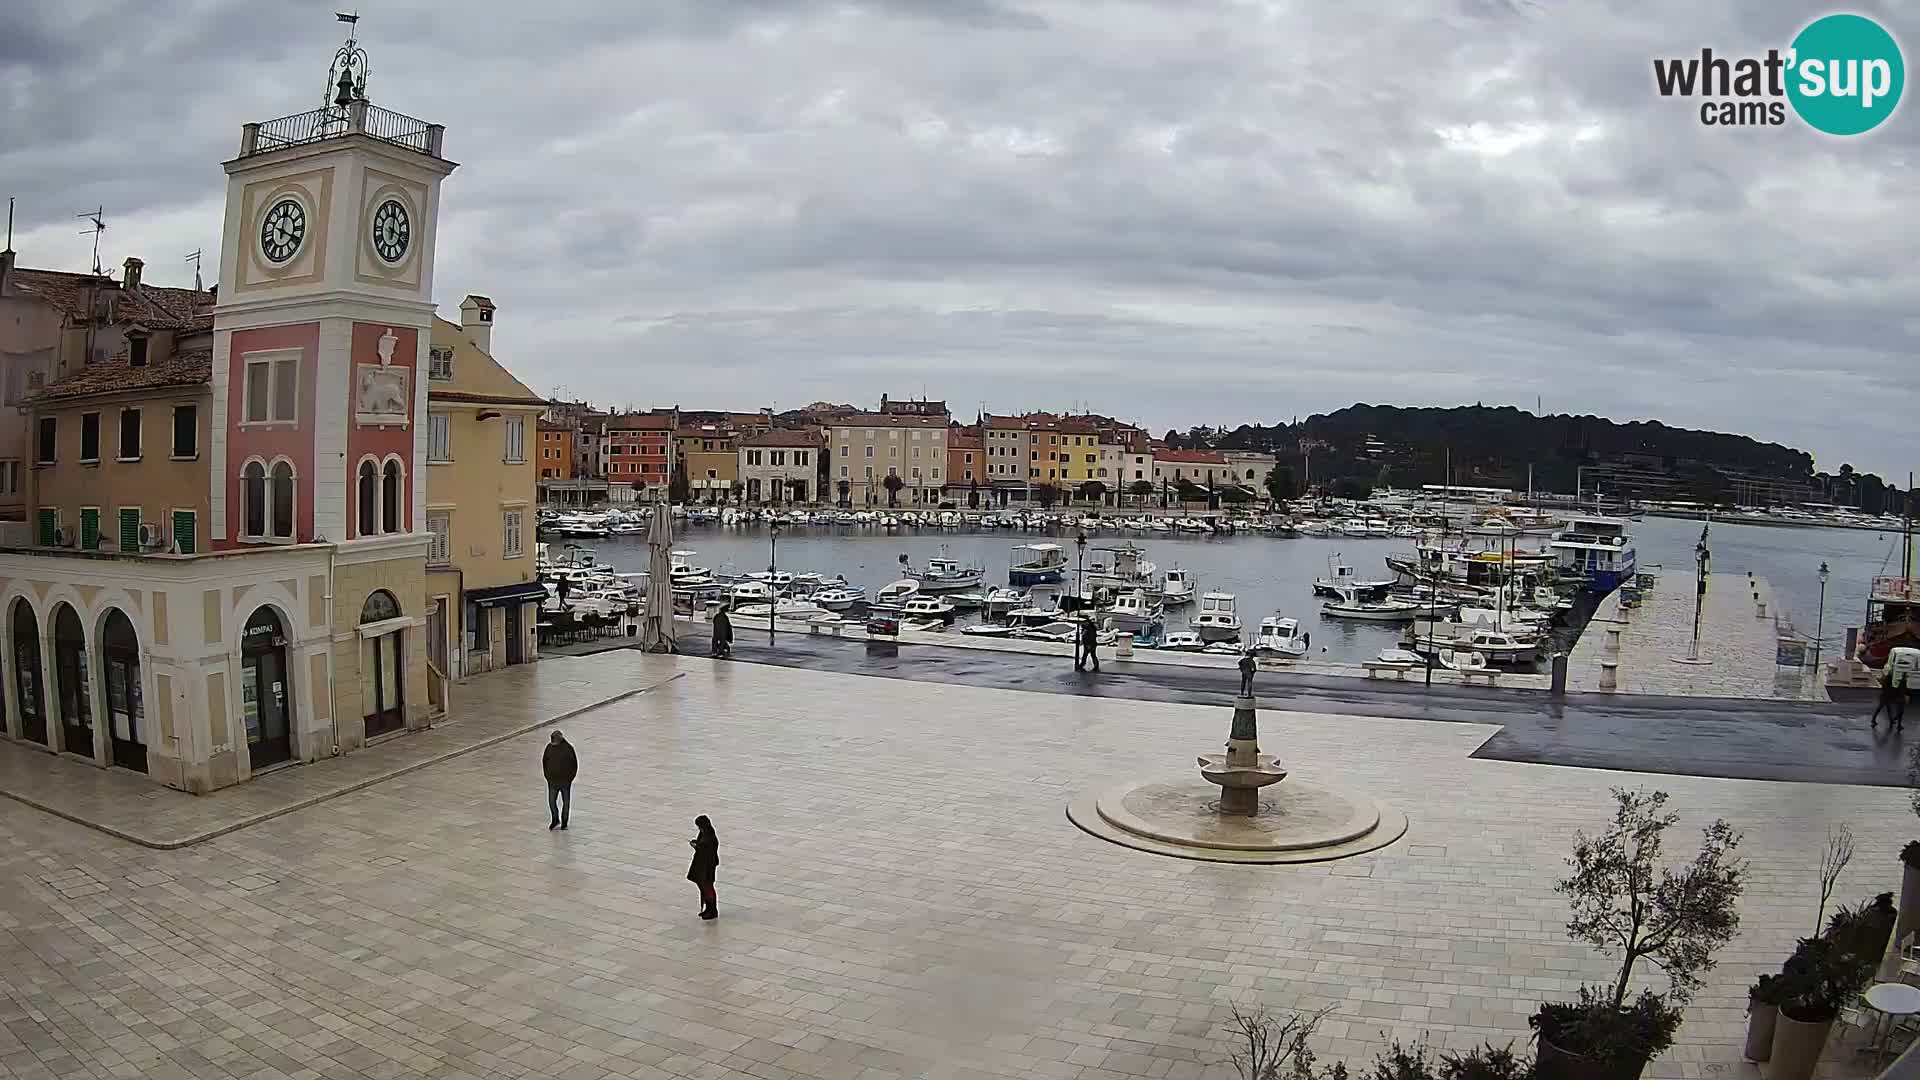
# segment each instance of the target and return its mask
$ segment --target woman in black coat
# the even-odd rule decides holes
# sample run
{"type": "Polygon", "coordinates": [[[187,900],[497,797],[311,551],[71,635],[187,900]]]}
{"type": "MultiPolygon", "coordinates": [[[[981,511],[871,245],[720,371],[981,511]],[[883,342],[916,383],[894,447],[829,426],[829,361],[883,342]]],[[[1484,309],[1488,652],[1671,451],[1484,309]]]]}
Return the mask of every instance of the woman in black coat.
{"type": "Polygon", "coordinates": [[[714,883],[716,871],[719,864],[717,836],[708,817],[701,815],[694,820],[699,834],[689,842],[694,850],[694,855],[686,878],[698,886],[703,905],[700,917],[704,919],[713,919],[717,917],[714,883]]]}

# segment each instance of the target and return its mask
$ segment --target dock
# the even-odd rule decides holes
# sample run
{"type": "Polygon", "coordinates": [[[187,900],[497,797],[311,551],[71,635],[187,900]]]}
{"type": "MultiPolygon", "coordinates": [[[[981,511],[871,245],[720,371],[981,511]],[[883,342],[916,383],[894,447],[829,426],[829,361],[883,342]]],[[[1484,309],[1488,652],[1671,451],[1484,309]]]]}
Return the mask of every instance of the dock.
{"type": "Polygon", "coordinates": [[[1677,573],[1660,576],[1633,607],[1624,607],[1618,590],[1601,602],[1569,656],[1568,689],[1581,692],[1826,701],[1826,692],[1811,672],[1777,666],[1779,622],[1786,620],[1766,579],[1739,574],[1710,574],[1701,612],[1699,663],[1687,663],[1693,634],[1695,576],[1677,573]]]}

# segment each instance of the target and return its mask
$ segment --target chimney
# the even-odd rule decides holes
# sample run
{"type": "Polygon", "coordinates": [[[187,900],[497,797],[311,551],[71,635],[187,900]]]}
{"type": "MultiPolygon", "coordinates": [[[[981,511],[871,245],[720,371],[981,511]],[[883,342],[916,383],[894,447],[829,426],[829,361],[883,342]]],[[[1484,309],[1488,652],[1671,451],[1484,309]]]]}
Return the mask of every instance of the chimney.
{"type": "Polygon", "coordinates": [[[470,340],[483,352],[490,354],[490,337],[496,309],[494,303],[488,297],[469,294],[460,306],[462,328],[470,340]]]}
{"type": "Polygon", "coordinates": [[[11,295],[13,290],[13,272],[15,267],[16,253],[10,248],[0,249],[0,297],[11,295]]]}
{"type": "Polygon", "coordinates": [[[141,275],[144,265],[143,260],[135,257],[129,257],[124,261],[123,287],[129,294],[137,294],[141,283],[141,275]]]}

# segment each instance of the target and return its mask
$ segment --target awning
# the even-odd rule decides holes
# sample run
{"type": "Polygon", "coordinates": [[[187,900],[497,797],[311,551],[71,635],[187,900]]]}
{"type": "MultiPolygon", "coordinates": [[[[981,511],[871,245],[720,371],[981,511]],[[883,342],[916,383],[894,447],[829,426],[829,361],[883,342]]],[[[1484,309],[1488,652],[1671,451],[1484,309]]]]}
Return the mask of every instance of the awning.
{"type": "Polygon", "coordinates": [[[536,581],[478,589],[465,590],[464,602],[480,606],[493,606],[516,602],[530,602],[544,599],[547,595],[544,585],[536,581]]]}

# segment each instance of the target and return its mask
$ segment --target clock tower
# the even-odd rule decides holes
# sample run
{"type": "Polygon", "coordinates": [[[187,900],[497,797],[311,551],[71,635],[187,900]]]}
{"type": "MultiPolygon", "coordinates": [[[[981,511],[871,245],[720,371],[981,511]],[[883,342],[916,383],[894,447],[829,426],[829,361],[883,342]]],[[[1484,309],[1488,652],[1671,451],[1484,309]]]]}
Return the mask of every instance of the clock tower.
{"type": "Polygon", "coordinates": [[[224,164],[228,179],[212,370],[210,537],[215,548],[376,541],[389,546],[424,529],[425,381],[440,183],[456,166],[442,154],[443,128],[375,105],[367,97],[368,58],[351,34],[334,56],[326,100],[317,109],[243,127],[238,155],[224,164]]]}

